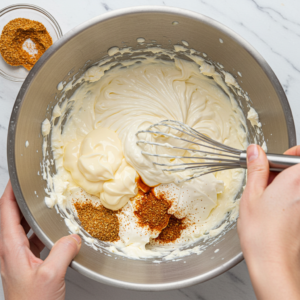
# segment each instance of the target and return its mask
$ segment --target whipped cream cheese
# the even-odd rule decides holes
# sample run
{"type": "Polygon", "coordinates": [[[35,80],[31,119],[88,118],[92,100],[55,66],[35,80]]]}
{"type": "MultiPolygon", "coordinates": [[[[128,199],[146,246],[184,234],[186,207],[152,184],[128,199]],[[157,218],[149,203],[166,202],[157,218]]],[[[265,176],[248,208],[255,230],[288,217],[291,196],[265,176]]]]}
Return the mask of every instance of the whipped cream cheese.
{"type": "MultiPolygon", "coordinates": [[[[101,248],[99,241],[87,235],[76,221],[76,212],[71,204],[74,199],[82,201],[88,199],[95,203],[99,203],[112,210],[120,210],[117,214],[120,224],[119,241],[108,244],[108,249],[113,252],[135,258],[161,256],[174,257],[179,246],[219,234],[228,223],[236,219],[239,201],[235,199],[242,186],[245,174],[243,169],[229,170],[206,175],[180,184],[176,184],[182,177],[182,173],[172,173],[163,171],[153,164],[153,160],[141,154],[141,147],[136,144],[137,140],[136,132],[165,119],[177,120],[187,124],[202,133],[217,141],[238,149],[247,149],[247,131],[246,120],[236,100],[230,86],[238,90],[239,95],[244,94],[233,76],[229,73],[216,71],[215,66],[207,62],[193,50],[185,54],[189,61],[177,58],[173,51],[166,50],[156,47],[147,50],[151,55],[142,54],[119,64],[115,60],[109,63],[110,55],[116,59],[127,53],[136,53],[129,48],[121,49],[114,47],[108,51],[109,57],[86,71],[82,77],[67,84],[64,90],[68,90],[81,83],[71,97],[67,98],[64,93],[61,99],[53,111],[51,123],[46,119],[43,124],[42,131],[48,134],[51,128],[51,146],[55,162],[56,174],[50,177],[48,168],[43,169],[48,175],[43,177],[48,181],[46,204],[50,207],[56,206],[66,217],[66,223],[71,232],[79,233],[95,250],[101,248]],[[160,198],[162,194],[171,204],[168,212],[178,218],[185,218],[184,222],[188,225],[176,241],[165,247],[161,246],[155,239],[161,232],[140,226],[135,213],[138,201],[136,179],[138,174],[147,185],[154,187],[155,197],[160,198]],[[170,60],[159,60],[161,54],[168,56],[170,60]],[[233,215],[224,223],[228,213],[233,215]],[[176,250],[175,254],[170,255],[170,251],[176,250]]],[[[144,148],[149,152],[160,153],[161,149],[148,145],[144,148]]],[[[179,256],[191,253],[202,253],[198,248],[194,248],[179,256]]],[[[175,52],[186,52],[187,48],[176,46],[175,52]]],[[[164,152],[176,154],[176,149],[164,148],[164,152]]],[[[149,140],[164,137],[153,137],[146,134],[143,139],[149,140]]]]}
{"type": "Polygon", "coordinates": [[[47,136],[50,132],[51,128],[51,124],[49,120],[47,118],[43,121],[42,126],[42,134],[43,136],[47,136]]]}
{"type": "Polygon", "coordinates": [[[117,134],[110,129],[100,127],[87,134],[84,138],[80,138],[66,145],[63,158],[63,165],[65,169],[71,173],[72,178],[76,184],[84,189],[88,193],[99,197],[102,203],[105,207],[113,210],[117,210],[123,207],[128,201],[132,197],[136,195],[137,189],[135,180],[137,176],[136,171],[128,165],[123,157],[121,142],[117,134]]]}
{"type": "Polygon", "coordinates": [[[105,182],[103,186],[103,190],[100,196],[100,200],[103,205],[107,208],[113,210],[117,210],[123,207],[131,198],[137,194],[137,188],[136,183],[137,173],[132,167],[128,165],[125,159],[123,159],[122,162],[113,179],[105,182]]]}
{"type": "Polygon", "coordinates": [[[256,126],[260,127],[262,126],[260,122],[259,123],[259,118],[257,113],[254,108],[251,107],[247,115],[247,119],[250,121],[252,126],[256,126]]]}

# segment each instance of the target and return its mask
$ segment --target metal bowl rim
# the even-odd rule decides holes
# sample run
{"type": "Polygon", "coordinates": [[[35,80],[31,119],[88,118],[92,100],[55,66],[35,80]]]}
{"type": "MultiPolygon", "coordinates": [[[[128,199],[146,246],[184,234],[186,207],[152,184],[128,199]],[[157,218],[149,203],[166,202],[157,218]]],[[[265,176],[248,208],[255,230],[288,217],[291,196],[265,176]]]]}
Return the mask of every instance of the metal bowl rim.
{"type": "MultiPolygon", "coordinates": [[[[294,122],[292,114],[287,98],[281,85],[275,74],[263,57],[245,40],[232,30],[215,20],[201,14],[180,8],[153,6],[136,6],[138,7],[124,8],[103,14],[85,22],[71,30],[51,46],[39,60],[29,73],[22,86],[16,99],[12,112],[9,125],[7,141],[7,151],[8,167],[11,183],[19,206],[23,215],[33,230],[49,250],[54,245],[41,229],[31,213],[22,194],[17,174],[15,160],[15,137],[18,118],[21,106],[29,86],[42,67],[53,54],[68,41],[84,30],[106,20],[130,14],[155,13],[166,13],[190,18],[213,27],[222,32],[234,40],[250,54],[257,62],[266,74],[273,86],[279,98],[287,121],[289,146],[296,146],[296,134],[294,122]]],[[[243,260],[243,254],[241,251],[227,263],[220,266],[202,275],[197,276],[184,280],[160,284],[143,284],[126,282],[112,279],[87,269],[73,260],[70,266],[82,274],[92,279],[115,287],[145,291],[159,291],[182,288],[206,281],[219,275],[228,270],[243,260]]]]}

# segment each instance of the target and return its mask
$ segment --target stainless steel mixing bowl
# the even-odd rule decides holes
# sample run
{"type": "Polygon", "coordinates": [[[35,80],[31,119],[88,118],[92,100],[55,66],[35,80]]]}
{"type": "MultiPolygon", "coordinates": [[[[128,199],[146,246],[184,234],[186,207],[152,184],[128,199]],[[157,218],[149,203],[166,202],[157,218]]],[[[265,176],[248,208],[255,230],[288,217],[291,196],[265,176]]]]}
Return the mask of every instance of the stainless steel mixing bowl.
{"type": "MultiPolygon", "coordinates": [[[[8,138],[8,167],[14,191],[21,210],[32,229],[49,249],[60,238],[68,234],[68,230],[63,220],[54,209],[48,209],[43,201],[46,184],[38,173],[42,159],[42,147],[41,124],[46,114],[51,112],[51,108],[56,103],[57,85],[61,80],[69,78],[69,71],[87,67],[107,54],[107,49],[113,46],[136,46],[136,38],[143,37],[147,41],[156,40],[162,47],[170,49],[173,44],[179,43],[183,40],[188,41],[190,47],[208,54],[210,59],[223,64],[225,70],[236,76],[238,71],[242,73],[240,85],[247,92],[259,114],[268,148],[270,152],[281,153],[297,143],[292,114],[285,94],[275,75],[266,62],[251,46],[235,33],[221,24],[205,16],[181,9],[156,7],[139,7],[115,11],[95,18],[73,29],[50,48],[35,65],[22,86],[15,103],[10,120],[8,138]],[[29,147],[25,147],[25,141],[29,141],[29,147]]],[[[154,291],[180,288],[205,281],[218,275],[234,266],[243,259],[236,228],[235,226],[222,237],[217,246],[212,245],[200,255],[193,254],[180,261],[169,261],[156,264],[149,260],[137,260],[105,255],[92,249],[84,244],[71,266],[79,272],[95,280],[118,287],[154,291]],[[214,254],[217,247],[220,251],[214,254]]]]}

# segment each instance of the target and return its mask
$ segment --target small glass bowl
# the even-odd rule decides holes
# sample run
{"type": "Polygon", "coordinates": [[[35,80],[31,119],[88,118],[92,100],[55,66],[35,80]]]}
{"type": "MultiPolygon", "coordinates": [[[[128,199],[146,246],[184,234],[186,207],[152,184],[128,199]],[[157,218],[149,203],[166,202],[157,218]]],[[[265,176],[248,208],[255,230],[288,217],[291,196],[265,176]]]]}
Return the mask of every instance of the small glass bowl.
{"type": "MultiPolygon", "coordinates": [[[[25,18],[36,21],[41,22],[46,28],[52,38],[53,43],[57,40],[63,36],[62,31],[58,23],[51,14],[42,8],[35,5],[21,4],[17,4],[8,6],[1,10],[0,11],[0,35],[4,27],[8,22],[14,19],[19,18],[25,18]]],[[[12,81],[20,82],[24,81],[27,76],[29,72],[22,66],[12,66],[6,63],[0,53],[0,76],[12,81]]]]}

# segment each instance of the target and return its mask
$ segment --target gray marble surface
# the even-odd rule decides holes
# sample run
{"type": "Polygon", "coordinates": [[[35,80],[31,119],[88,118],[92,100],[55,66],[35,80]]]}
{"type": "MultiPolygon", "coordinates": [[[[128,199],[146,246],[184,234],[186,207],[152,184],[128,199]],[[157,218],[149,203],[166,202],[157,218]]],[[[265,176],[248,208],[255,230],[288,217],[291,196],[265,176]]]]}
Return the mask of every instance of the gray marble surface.
{"type": "MultiPolygon", "coordinates": [[[[284,88],[290,103],[295,121],[298,140],[300,132],[300,102],[298,89],[300,82],[300,23],[299,18],[300,2],[296,0],[187,0],[87,0],[83,1],[75,0],[54,0],[50,1],[42,0],[29,1],[25,3],[36,4],[48,10],[58,21],[64,33],[83,22],[108,11],[126,7],[142,5],[162,5],[173,6],[187,9],[204,14],[226,25],[242,36],[256,48],[268,62],[276,74],[284,88]]],[[[107,299],[166,299],[178,300],[193,299],[205,300],[220,299],[255,299],[245,261],[213,280],[198,285],[183,289],[165,292],[139,292],[119,289],[107,286],[93,281],[69,268],[66,276],[67,292],[66,299],[78,300],[107,299]]],[[[6,138],[8,124],[12,107],[21,84],[8,81],[0,77],[0,194],[4,190],[8,177],[6,154],[6,138]]],[[[1,0],[0,9],[6,6],[18,3],[10,0],[1,0]]],[[[4,299],[2,287],[0,283],[0,300],[4,299]]],[[[48,250],[44,250],[43,256],[47,256],[48,250]]]]}

